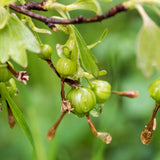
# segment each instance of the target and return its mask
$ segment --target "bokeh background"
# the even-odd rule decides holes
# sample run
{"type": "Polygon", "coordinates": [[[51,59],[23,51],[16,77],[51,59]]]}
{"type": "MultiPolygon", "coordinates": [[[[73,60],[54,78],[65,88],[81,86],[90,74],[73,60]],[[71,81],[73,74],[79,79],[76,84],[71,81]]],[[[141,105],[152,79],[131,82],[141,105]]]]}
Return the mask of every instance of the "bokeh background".
{"type": "MultiPolygon", "coordinates": [[[[101,44],[92,49],[93,54],[97,57],[99,68],[107,70],[108,74],[100,78],[110,82],[113,90],[138,90],[140,94],[138,98],[132,99],[112,95],[105,104],[103,112],[101,116],[97,118],[91,117],[95,126],[98,131],[106,131],[110,133],[113,139],[111,144],[107,145],[92,135],[88,124],[85,118],[78,118],[72,114],[67,114],[64,118],[57,131],[55,137],[52,141],[48,141],[45,137],[48,130],[60,115],[61,102],[60,91],[60,81],[46,63],[33,53],[28,53],[28,58],[29,64],[27,70],[31,75],[27,85],[16,82],[19,89],[19,94],[14,100],[21,110],[31,129],[35,140],[38,154],[38,160],[126,160],[160,160],[160,113],[157,114],[157,128],[154,132],[152,142],[147,146],[142,144],[140,140],[140,135],[145,126],[148,122],[154,106],[154,102],[150,97],[148,90],[149,84],[159,76],[156,72],[151,78],[146,78],[137,67],[136,60],[136,38],[142,24],[141,18],[136,10],[132,10],[124,13],[121,13],[110,19],[95,23],[76,25],[80,32],[83,36],[88,45],[97,41],[105,28],[109,30],[108,34],[101,44]]],[[[10,130],[7,120],[7,114],[3,112],[0,115],[0,160],[32,160],[32,148],[20,127],[16,124],[14,128],[10,130]]],[[[54,51],[52,58],[54,65],[58,58],[55,47],[57,43],[64,44],[68,37],[60,31],[51,35],[39,34],[43,42],[51,45],[54,51]]],[[[117,0],[108,3],[100,1],[103,12],[123,1],[117,0]]],[[[70,16],[75,17],[80,14],[84,16],[93,16],[94,13],[86,11],[73,11],[70,16]]],[[[146,7],[147,13],[158,23],[158,17],[150,8],[146,7]]],[[[47,28],[45,25],[37,21],[34,21],[39,28],[47,28]]],[[[55,11],[50,11],[44,14],[49,16],[58,15],[55,11]]],[[[68,4],[75,0],[56,0],[68,4]]],[[[16,70],[22,70],[24,69],[16,65],[16,70]]],[[[70,89],[67,85],[66,92],[70,89]]]]}

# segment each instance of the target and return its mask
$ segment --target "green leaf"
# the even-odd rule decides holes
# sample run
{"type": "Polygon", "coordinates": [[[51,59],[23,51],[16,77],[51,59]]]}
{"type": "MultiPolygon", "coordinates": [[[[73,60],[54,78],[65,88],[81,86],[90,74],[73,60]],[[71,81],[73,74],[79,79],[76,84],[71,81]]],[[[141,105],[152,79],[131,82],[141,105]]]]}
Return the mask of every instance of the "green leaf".
{"type": "Polygon", "coordinates": [[[15,2],[17,0],[0,0],[0,8],[2,6],[9,5],[11,3],[15,2]]]}
{"type": "Polygon", "coordinates": [[[96,77],[98,76],[99,72],[99,70],[96,64],[96,59],[89,49],[88,48],[84,40],[76,28],[73,26],[72,28],[75,35],[76,43],[78,49],[79,55],[80,60],[83,68],[88,72],[92,74],[96,77]]]}
{"type": "Polygon", "coordinates": [[[154,66],[155,67],[160,71],[160,29],[148,16],[141,6],[139,6],[138,9],[143,19],[143,25],[139,33],[137,41],[137,60],[139,68],[141,68],[141,69],[145,76],[150,77],[153,71],[154,66]]]}
{"type": "Polygon", "coordinates": [[[67,10],[69,11],[81,9],[94,11],[95,12],[98,14],[101,14],[101,10],[99,4],[96,0],[77,0],[77,1],[69,5],[67,5],[67,10]]]}
{"type": "Polygon", "coordinates": [[[0,61],[1,63],[5,63],[9,58],[9,54],[8,56],[9,52],[10,42],[9,36],[10,38],[9,32],[8,25],[1,30],[0,31],[0,61]]]}
{"type": "Polygon", "coordinates": [[[8,103],[11,109],[14,116],[14,117],[19,124],[21,128],[25,134],[29,141],[33,147],[34,151],[35,150],[34,143],[34,141],[29,127],[23,116],[21,112],[10,96],[7,90],[5,83],[0,83],[0,92],[2,96],[8,103]]]}
{"type": "Polygon", "coordinates": [[[107,27],[102,34],[99,40],[100,41],[98,41],[93,44],[88,46],[89,49],[92,49],[93,48],[100,43],[101,43],[106,36],[108,32],[108,31],[107,27]]]}
{"type": "Polygon", "coordinates": [[[9,17],[9,13],[8,12],[4,7],[0,7],[0,29],[1,29],[5,26],[7,22],[9,17]]]}
{"type": "Polygon", "coordinates": [[[10,57],[16,62],[20,65],[24,67],[27,67],[27,63],[26,49],[27,49],[33,52],[39,53],[40,51],[40,46],[38,42],[30,30],[19,20],[14,16],[11,15],[7,25],[1,30],[0,31],[0,61],[1,63],[5,63],[10,57]]]}

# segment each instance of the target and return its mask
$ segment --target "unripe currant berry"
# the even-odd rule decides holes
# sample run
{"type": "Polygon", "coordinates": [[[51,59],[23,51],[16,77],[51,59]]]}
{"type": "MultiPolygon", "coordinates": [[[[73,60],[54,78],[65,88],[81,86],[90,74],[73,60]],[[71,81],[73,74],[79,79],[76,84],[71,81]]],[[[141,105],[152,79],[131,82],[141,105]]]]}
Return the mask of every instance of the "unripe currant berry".
{"type": "Polygon", "coordinates": [[[51,59],[51,54],[52,56],[53,51],[50,45],[46,44],[42,44],[44,45],[41,45],[41,52],[38,54],[40,58],[45,59],[43,60],[51,59]]]}
{"type": "Polygon", "coordinates": [[[0,82],[5,82],[9,80],[12,76],[10,72],[7,68],[7,64],[1,64],[0,62],[0,82]]]}
{"type": "Polygon", "coordinates": [[[97,103],[104,103],[109,97],[111,93],[111,85],[106,81],[99,80],[95,80],[91,82],[91,88],[95,94],[96,95],[96,99],[97,103]]]}
{"type": "Polygon", "coordinates": [[[15,81],[12,77],[6,84],[8,92],[9,93],[11,97],[15,97],[18,93],[18,89],[16,85],[15,81]]]}
{"type": "Polygon", "coordinates": [[[158,103],[160,103],[160,78],[156,80],[150,84],[149,89],[150,96],[158,103]]]}
{"type": "Polygon", "coordinates": [[[68,58],[64,57],[63,57],[59,59],[56,65],[56,68],[58,72],[61,76],[65,76],[64,77],[73,75],[76,71],[76,63],[72,60],[68,58]]]}
{"type": "Polygon", "coordinates": [[[74,108],[73,112],[78,116],[81,117],[85,115],[91,110],[93,109],[96,104],[96,98],[94,93],[91,89],[83,87],[81,88],[75,89],[71,89],[67,95],[67,98],[71,104],[74,108]]]}

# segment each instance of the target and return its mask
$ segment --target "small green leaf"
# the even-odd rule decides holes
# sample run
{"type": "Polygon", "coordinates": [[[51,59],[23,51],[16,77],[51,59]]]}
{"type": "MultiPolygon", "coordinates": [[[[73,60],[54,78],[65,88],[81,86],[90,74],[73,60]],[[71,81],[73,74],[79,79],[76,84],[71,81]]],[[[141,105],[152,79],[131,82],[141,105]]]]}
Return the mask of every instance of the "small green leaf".
{"type": "Polygon", "coordinates": [[[15,2],[17,0],[0,0],[0,8],[2,6],[9,5],[11,3],[15,2]]]}
{"type": "Polygon", "coordinates": [[[102,34],[99,40],[100,41],[98,41],[93,44],[88,46],[89,49],[92,49],[93,48],[100,43],[101,43],[106,36],[108,32],[108,31],[107,27],[102,34]]]}
{"type": "Polygon", "coordinates": [[[102,70],[100,71],[99,72],[99,76],[102,76],[107,74],[107,71],[106,70],[102,70]]]}
{"type": "Polygon", "coordinates": [[[96,64],[96,59],[89,49],[88,48],[84,40],[76,28],[73,26],[72,28],[75,35],[76,40],[76,44],[79,52],[79,57],[83,68],[88,72],[92,74],[96,77],[98,76],[99,72],[99,70],[96,64]]]}
{"type": "Polygon", "coordinates": [[[98,2],[96,1],[98,0],[77,0],[76,2],[69,5],[67,5],[67,10],[70,11],[79,9],[90,10],[96,12],[97,14],[101,14],[101,10],[98,2]]]}
{"type": "Polygon", "coordinates": [[[0,29],[1,29],[5,26],[7,22],[9,17],[9,13],[8,12],[4,7],[0,7],[0,29]]]}
{"type": "Polygon", "coordinates": [[[8,103],[11,109],[14,116],[14,117],[19,124],[23,131],[27,137],[29,141],[33,147],[34,151],[35,150],[34,143],[34,141],[29,127],[23,116],[21,112],[10,96],[7,90],[5,83],[0,83],[0,92],[2,96],[8,103]]]}
{"type": "Polygon", "coordinates": [[[141,68],[141,69],[145,76],[151,76],[151,75],[153,71],[153,67],[156,67],[160,72],[160,29],[149,17],[141,6],[138,6],[138,10],[140,13],[143,19],[143,25],[139,33],[137,41],[137,60],[139,68],[141,68]]]}
{"type": "Polygon", "coordinates": [[[27,67],[27,62],[26,49],[38,53],[40,52],[40,46],[38,42],[30,30],[16,17],[12,15],[11,15],[9,19],[8,23],[4,28],[0,30],[0,61],[1,63],[5,63],[10,57],[16,62],[20,65],[24,67],[27,67]]]}

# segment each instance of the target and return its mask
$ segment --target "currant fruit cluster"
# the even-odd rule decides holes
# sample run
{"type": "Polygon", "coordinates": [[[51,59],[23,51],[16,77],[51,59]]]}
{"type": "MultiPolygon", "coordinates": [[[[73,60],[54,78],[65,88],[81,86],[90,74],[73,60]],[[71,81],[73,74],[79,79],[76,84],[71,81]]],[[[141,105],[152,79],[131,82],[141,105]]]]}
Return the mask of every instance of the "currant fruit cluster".
{"type": "MultiPolygon", "coordinates": [[[[73,88],[69,91],[67,95],[67,99],[71,104],[71,105],[74,109],[74,111],[73,111],[77,116],[81,117],[89,113],[96,105],[97,104],[101,104],[108,100],[109,97],[111,93],[111,85],[106,81],[98,80],[94,80],[90,82],[89,83],[88,87],[73,88]]],[[[64,57],[63,57],[59,59],[56,64],[56,68],[58,72],[62,77],[73,76],[76,71],[76,63],[72,60],[68,58],[64,57]]]]}

